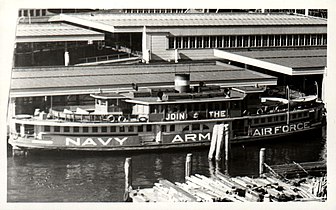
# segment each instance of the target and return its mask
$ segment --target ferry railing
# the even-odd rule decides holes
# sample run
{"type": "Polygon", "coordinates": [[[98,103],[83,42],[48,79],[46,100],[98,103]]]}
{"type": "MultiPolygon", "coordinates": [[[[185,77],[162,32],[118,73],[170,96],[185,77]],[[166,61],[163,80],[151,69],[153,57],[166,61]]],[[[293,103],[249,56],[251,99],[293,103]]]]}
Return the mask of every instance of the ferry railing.
{"type": "Polygon", "coordinates": [[[105,61],[114,60],[118,60],[124,58],[131,58],[132,54],[130,53],[121,53],[117,54],[110,55],[98,56],[92,57],[80,58],[79,61],[82,62],[87,63],[96,62],[105,61]]]}

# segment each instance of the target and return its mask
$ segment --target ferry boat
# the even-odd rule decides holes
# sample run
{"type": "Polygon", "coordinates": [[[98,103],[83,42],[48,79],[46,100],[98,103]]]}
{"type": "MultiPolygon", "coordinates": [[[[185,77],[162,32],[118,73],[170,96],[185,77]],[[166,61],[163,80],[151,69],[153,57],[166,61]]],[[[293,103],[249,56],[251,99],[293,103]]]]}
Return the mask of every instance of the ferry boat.
{"type": "Polygon", "coordinates": [[[226,124],[230,143],[270,139],[306,133],[321,129],[324,110],[324,105],[315,95],[291,94],[289,90],[286,97],[276,97],[265,87],[237,87],[225,88],[214,85],[207,85],[202,82],[195,86],[190,86],[190,74],[176,74],[174,79],[175,87],[138,88],[135,84],[127,91],[105,93],[100,91],[91,95],[95,101],[94,106],[90,107],[73,106],[51,107],[47,113],[37,111],[32,115],[17,115],[12,117],[10,121],[10,135],[9,142],[13,147],[24,151],[31,150],[70,150],[93,151],[113,151],[142,150],[209,146],[217,124],[226,124]]]}

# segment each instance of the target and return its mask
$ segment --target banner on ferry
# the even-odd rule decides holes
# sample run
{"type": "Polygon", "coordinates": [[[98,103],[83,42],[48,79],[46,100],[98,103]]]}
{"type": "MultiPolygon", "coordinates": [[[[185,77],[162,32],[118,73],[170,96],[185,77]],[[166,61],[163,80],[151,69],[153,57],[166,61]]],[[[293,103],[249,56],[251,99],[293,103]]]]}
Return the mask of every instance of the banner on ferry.
{"type": "Polygon", "coordinates": [[[205,112],[179,112],[167,113],[165,117],[165,120],[168,121],[177,121],[194,119],[205,118],[220,118],[227,117],[227,113],[226,110],[220,110],[216,111],[208,111],[207,113],[205,112]]]}
{"type": "Polygon", "coordinates": [[[307,129],[310,128],[310,123],[308,122],[301,122],[297,123],[293,123],[288,125],[284,125],[269,127],[256,128],[252,129],[252,136],[263,136],[279,134],[284,133],[294,132],[307,129]]]}

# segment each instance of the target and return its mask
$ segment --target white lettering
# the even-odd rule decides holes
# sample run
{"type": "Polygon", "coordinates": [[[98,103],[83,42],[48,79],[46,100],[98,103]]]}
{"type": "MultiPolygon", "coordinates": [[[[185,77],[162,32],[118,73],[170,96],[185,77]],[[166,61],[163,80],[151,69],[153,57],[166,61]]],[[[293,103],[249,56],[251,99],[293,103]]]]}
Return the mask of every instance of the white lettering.
{"type": "Polygon", "coordinates": [[[121,146],[122,144],[123,146],[123,142],[127,140],[127,137],[122,138],[124,139],[115,138],[113,139],[119,142],[121,146]]]}
{"type": "Polygon", "coordinates": [[[80,138],[76,138],[76,141],[72,139],[67,137],[66,140],[66,145],[68,146],[71,144],[69,143],[76,145],[76,146],[80,146],[80,138]]]}
{"type": "Polygon", "coordinates": [[[108,138],[105,142],[102,138],[98,138],[98,140],[102,145],[107,146],[110,142],[112,139],[113,138],[108,138]]]}
{"type": "Polygon", "coordinates": [[[309,128],[309,122],[304,122],[304,129],[309,128]]]}
{"type": "Polygon", "coordinates": [[[257,136],[255,135],[260,136],[261,135],[260,131],[257,129],[256,129],[253,134],[253,136],[257,136]]]}
{"type": "Polygon", "coordinates": [[[197,135],[195,134],[186,134],[185,137],[185,141],[188,141],[189,139],[193,141],[196,141],[197,135]]]}
{"type": "Polygon", "coordinates": [[[303,128],[303,123],[298,123],[297,125],[297,129],[300,130],[304,129],[303,128]]]}
{"type": "Polygon", "coordinates": [[[290,127],[290,131],[296,131],[296,125],[295,124],[291,124],[290,127]]]}
{"type": "Polygon", "coordinates": [[[92,138],[87,138],[89,139],[86,139],[84,143],[81,145],[84,146],[89,144],[92,145],[97,146],[97,145],[92,138]]]}
{"type": "Polygon", "coordinates": [[[264,135],[268,135],[267,134],[271,135],[272,133],[272,128],[265,128],[265,132],[264,135]]]}
{"type": "Polygon", "coordinates": [[[167,113],[167,118],[166,116],[165,120],[186,120],[187,118],[187,113],[183,112],[181,113],[167,113]]]}
{"type": "Polygon", "coordinates": [[[276,126],[275,129],[275,133],[274,131],[275,135],[279,130],[280,132],[281,127],[282,126],[276,126]]]}
{"type": "Polygon", "coordinates": [[[282,132],[284,132],[284,133],[289,131],[289,127],[290,126],[286,125],[282,127],[282,132]]]}
{"type": "Polygon", "coordinates": [[[180,135],[176,135],[172,141],[172,143],[177,142],[183,142],[184,141],[181,137],[180,135]]]}
{"type": "Polygon", "coordinates": [[[205,139],[208,138],[206,139],[210,140],[210,133],[208,133],[205,135],[204,135],[200,133],[199,136],[199,141],[203,140],[201,139],[205,139]]]}

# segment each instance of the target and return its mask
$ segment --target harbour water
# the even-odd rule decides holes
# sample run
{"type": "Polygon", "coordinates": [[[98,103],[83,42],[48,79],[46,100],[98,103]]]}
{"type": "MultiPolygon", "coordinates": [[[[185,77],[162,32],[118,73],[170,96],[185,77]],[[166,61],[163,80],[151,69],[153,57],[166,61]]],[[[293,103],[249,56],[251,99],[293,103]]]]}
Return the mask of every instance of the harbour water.
{"type": "MultiPolygon", "coordinates": [[[[187,153],[192,153],[193,157],[192,172],[208,175],[216,164],[209,162],[207,157],[208,151],[207,147],[202,149],[198,149],[174,151],[163,151],[140,153],[101,154],[70,154],[58,153],[50,155],[29,155],[26,157],[12,157],[9,151],[7,159],[7,202],[119,202],[123,201],[124,193],[124,163],[126,157],[132,157],[133,169],[132,173],[133,181],[133,188],[139,188],[150,187],[161,178],[169,180],[173,182],[184,182],[184,166],[187,153]]],[[[232,176],[243,175],[255,176],[258,174],[259,148],[266,148],[266,163],[270,165],[298,162],[303,162],[320,160],[323,155],[325,140],[324,138],[310,138],[295,139],[287,138],[274,141],[266,141],[254,143],[240,144],[232,144],[230,150],[230,154],[229,167],[227,173],[232,176]]]]}

